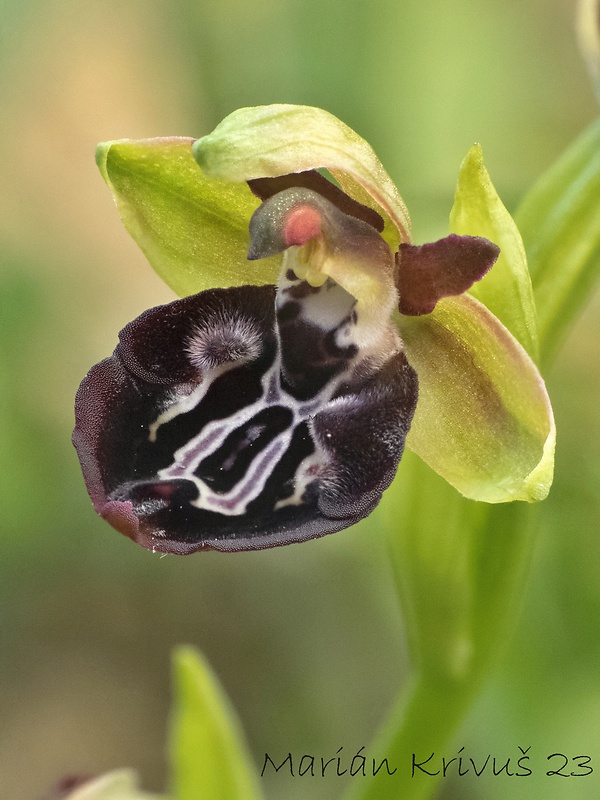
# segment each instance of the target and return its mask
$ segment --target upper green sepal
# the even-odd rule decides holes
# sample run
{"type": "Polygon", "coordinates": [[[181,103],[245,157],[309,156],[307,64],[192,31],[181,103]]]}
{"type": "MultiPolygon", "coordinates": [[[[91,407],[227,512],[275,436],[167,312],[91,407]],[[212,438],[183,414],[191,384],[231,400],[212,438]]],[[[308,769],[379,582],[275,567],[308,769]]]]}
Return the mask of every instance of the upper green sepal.
{"type": "Polygon", "coordinates": [[[190,138],[172,137],[142,140],[123,140],[99,144],[97,149],[96,160],[102,175],[112,192],[124,225],[143,251],[154,269],[179,296],[186,296],[210,288],[252,284],[258,285],[275,282],[281,258],[267,259],[256,264],[246,261],[249,239],[247,227],[249,218],[259,203],[245,183],[231,183],[206,176],[193,160],[190,138]]]}
{"type": "Polygon", "coordinates": [[[315,107],[280,104],[238,109],[223,120],[212,133],[198,140],[193,147],[194,156],[206,174],[226,180],[236,182],[262,177],[272,177],[322,168],[328,169],[347,194],[365,205],[375,208],[383,217],[385,224],[383,236],[394,251],[400,241],[410,241],[410,220],[407,209],[394,184],[369,144],[350,128],[330,113],[315,107]]]}

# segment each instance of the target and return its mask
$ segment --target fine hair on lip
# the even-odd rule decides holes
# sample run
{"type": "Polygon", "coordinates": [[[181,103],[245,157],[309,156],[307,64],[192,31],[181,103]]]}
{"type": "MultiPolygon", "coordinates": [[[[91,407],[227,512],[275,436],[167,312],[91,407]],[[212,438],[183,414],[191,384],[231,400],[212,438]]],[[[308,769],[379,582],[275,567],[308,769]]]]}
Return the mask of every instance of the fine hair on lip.
{"type": "Polygon", "coordinates": [[[261,349],[261,332],[253,321],[243,316],[235,317],[222,312],[213,315],[196,326],[186,345],[186,349],[190,362],[201,370],[213,369],[231,361],[242,362],[252,361],[259,356],[261,349]]]}

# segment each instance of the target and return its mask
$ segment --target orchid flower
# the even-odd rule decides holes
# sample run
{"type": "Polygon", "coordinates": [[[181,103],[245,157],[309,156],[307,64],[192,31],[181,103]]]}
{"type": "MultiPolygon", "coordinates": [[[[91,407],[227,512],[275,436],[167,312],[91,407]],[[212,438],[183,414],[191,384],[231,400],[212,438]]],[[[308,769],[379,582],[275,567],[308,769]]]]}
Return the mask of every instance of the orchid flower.
{"type": "MultiPolygon", "coordinates": [[[[431,244],[414,245],[407,208],[369,144],[326,111],[311,107],[280,105],[237,110],[201,140],[174,138],[114,142],[98,146],[98,163],[126,225],[156,270],[183,299],[149,310],[124,328],[114,355],[93,367],[78,389],[74,438],[88,490],[97,512],[118,530],[152,550],[185,554],[203,549],[248,550],[299,542],[346,528],[372,512],[394,477],[406,444],[465,496],[486,502],[535,501],[546,496],[552,479],[554,424],[545,386],[528,351],[535,356],[535,331],[531,324],[509,329],[486,307],[486,284],[499,269],[494,291],[512,272],[510,243],[502,266],[498,246],[474,231],[459,231],[431,244]],[[465,292],[480,281],[479,300],[465,292]]],[[[497,303],[499,316],[509,305],[506,293],[497,303]]],[[[527,318],[508,309],[504,322],[527,318]]],[[[460,202],[455,217],[460,229],[460,202]]]]}

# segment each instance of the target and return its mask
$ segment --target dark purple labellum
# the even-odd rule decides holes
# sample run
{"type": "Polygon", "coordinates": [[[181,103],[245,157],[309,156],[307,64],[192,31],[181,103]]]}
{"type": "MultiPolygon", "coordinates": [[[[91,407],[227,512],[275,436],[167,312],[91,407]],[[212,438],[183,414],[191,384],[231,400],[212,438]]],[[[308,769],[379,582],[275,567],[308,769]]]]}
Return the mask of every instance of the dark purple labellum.
{"type": "Polygon", "coordinates": [[[73,438],[94,507],[110,524],[145,547],[158,551],[184,554],[203,549],[231,551],[257,549],[306,540],[346,528],[372,512],[396,472],[417,401],[417,379],[399,346],[378,358],[362,354],[352,338],[357,316],[354,298],[330,280],[317,288],[299,280],[290,269],[275,292],[275,286],[214,289],[147,311],[123,329],[114,355],[93,367],[80,386],[76,400],[76,425],[73,438]]]}

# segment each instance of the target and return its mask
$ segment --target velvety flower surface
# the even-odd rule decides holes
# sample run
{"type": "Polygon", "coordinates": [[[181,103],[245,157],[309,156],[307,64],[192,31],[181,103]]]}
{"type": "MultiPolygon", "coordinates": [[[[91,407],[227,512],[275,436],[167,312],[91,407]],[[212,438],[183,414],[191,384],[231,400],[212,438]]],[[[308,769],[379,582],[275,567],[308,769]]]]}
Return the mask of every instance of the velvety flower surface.
{"type": "Polygon", "coordinates": [[[204,547],[227,550],[267,547],[307,539],[344,528],[371,512],[395,474],[417,401],[417,376],[406,360],[391,314],[398,300],[393,280],[394,263],[388,246],[369,223],[347,214],[313,189],[291,187],[275,193],[256,211],[250,222],[250,260],[287,250],[278,286],[249,286],[209,290],[149,311],[123,329],[115,355],[93,368],[81,386],[76,403],[78,426],[75,438],[96,507],[111,524],[147,547],[185,553],[204,547]],[[339,268],[351,274],[354,262],[360,277],[371,272],[380,286],[377,302],[363,304],[330,277],[339,268]]]}
{"type": "Polygon", "coordinates": [[[192,139],[168,139],[113,143],[99,148],[99,163],[126,224],[157,269],[184,298],[146,312],[124,328],[114,355],[91,369],[77,395],[74,439],[93,506],[110,524],[145,547],[164,552],[187,553],[202,549],[235,550],[256,549],[306,540],[347,527],[371,512],[395,475],[414,415],[416,450],[461,490],[494,501],[540,498],[549,484],[544,459],[553,441],[553,427],[543,384],[530,358],[502,325],[476,300],[458,297],[486,274],[498,256],[498,247],[483,237],[454,234],[422,247],[411,243],[408,214],[395,188],[367,144],[330,114],[305,107],[279,106],[238,111],[193,147],[199,166],[192,160],[192,139]],[[339,186],[314,170],[326,166],[339,186]],[[417,421],[422,406],[430,434],[417,421]]]}

